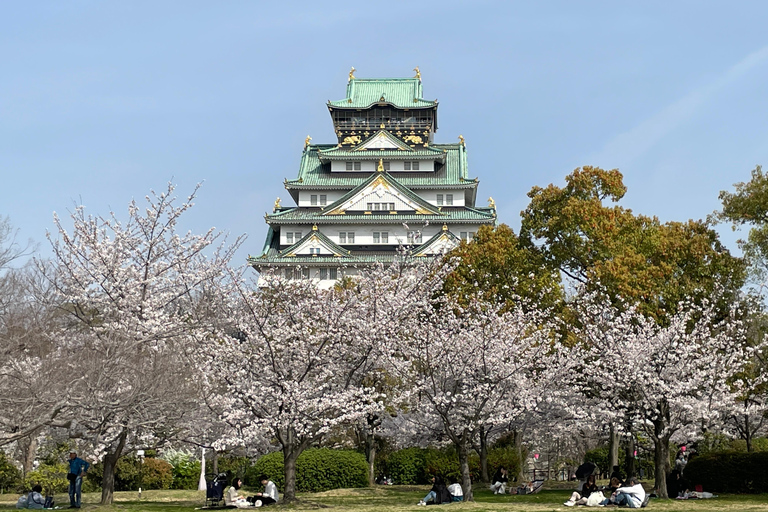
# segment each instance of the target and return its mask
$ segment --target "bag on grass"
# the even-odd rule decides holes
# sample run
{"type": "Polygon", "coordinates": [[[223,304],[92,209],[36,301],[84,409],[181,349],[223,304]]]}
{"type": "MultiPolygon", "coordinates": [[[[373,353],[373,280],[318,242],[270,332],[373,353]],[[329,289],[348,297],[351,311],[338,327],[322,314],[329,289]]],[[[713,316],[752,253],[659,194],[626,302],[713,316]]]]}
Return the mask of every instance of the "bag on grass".
{"type": "Polygon", "coordinates": [[[586,507],[595,507],[599,505],[605,498],[602,492],[599,491],[591,493],[587,500],[586,507]]]}

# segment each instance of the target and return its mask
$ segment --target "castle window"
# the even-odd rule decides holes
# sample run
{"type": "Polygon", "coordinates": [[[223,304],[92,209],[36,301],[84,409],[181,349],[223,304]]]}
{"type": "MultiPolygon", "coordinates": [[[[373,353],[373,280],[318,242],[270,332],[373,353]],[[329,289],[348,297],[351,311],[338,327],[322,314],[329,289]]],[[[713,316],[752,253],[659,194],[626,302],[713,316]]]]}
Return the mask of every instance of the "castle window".
{"type": "Polygon", "coordinates": [[[383,162],[383,169],[387,171],[390,170],[390,162],[386,161],[388,162],[383,162]]]}
{"type": "Polygon", "coordinates": [[[437,194],[436,199],[436,203],[438,206],[442,206],[443,204],[443,194],[437,194]]]}
{"type": "Polygon", "coordinates": [[[336,268],[330,268],[329,271],[329,279],[333,280],[337,280],[337,275],[338,273],[336,268]]]}
{"type": "Polygon", "coordinates": [[[327,195],[320,195],[319,197],[320,205],[323,206],[327,205],[327,195]]]}
{"type": "Polygon", "coordinates": [[[328,278],[328,269],[326,268],[320,268],[319,271],[319,279],[322,280],[327,280],[328,278]]]}
{"type": "Polygon", "coordinates": [[[446,205],[450,206],[453,205],[453,194],[446,194],[445,198],[446,200],[446,205]]]}
{"type": "Polygon", "coordinates": [[[320,254],[320,248],[310,248],[310,254],[320,254]]]}
{"type": "Polygon", "coordinates": [[[411,170],[411,162],[407,161],[406,160],[403,164],[404,171],[405,170],[411,170]]]}
{"type": "Polygon", "coordinates": [[[411,166],[412,168],[412,170],[419,170],[419,163],[418,161],[414,161],[411,166]]]}
{"type": "Polygon", "coordinates": [[[376,244],[387,244],[388,242],[388,232],[373,232],[373,243],[376,244]]]}
{"type": "Polygon", "coordinates": [[[318,203],[318,196],[314,194],[310,196],[310,202],[312,206],[316,206],[318,203]]]}
{"type": "Polygon", "coordinates": [[[353,170],[353,162],[349,161],[347,161],[346,164],[346,170],[349,171],[353,170]]]}

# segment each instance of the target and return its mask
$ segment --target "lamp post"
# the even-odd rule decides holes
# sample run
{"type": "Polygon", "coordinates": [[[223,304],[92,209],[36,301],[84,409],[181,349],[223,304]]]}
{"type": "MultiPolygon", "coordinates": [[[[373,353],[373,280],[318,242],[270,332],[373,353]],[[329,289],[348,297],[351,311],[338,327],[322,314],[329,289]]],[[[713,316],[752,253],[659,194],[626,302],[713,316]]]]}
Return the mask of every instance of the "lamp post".
{"type": "Polygon", "coordinates": [[[144,450],[137,450],[137,455],[139,459],[140,466],[139,471],[139,481],[138,498],[141,499],[142,495],[143,475],[143,462],[145,453],[144,450]]]}

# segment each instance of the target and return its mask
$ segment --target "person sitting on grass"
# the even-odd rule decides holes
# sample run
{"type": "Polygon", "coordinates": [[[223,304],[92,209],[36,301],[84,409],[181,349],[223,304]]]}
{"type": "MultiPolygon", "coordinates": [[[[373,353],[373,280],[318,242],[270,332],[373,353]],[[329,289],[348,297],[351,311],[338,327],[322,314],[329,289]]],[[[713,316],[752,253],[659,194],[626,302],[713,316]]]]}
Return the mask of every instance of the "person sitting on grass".
{"type": "Polygon", "coordinates": [[[27,509],[44,509],[45,500],[42,495],[42,486],[38,484],[33,487],[31,492],[28,493],[27,500],[27,509]]]}
{"type": "Polygon", "coordinates": [[[251,504],[246,497],[241,496],[237,493],[242,486],[242,480],[236,477],[232,480],[232,485],[227,490],[225,497],[225,503],[228,507],[247,508],[251,506],[251,504]]]}
{"type": "Polygon", "coordinates": [[[610,498],[605,499],[601,504],[602,505],[616,504],[617,505],[626,505],[630,508],[641,508],[642,504],[646,497],[645,491],[636,476],[629,479],[629,486],[619,488],[612,494],[610,498]]]}
{"type": "Polygon", "coordinates": [[[505,490],[508,479],[508,474],[507,470],[504,466],[500,466],[492,478],[492,484],[489,488],[496,494],[505,494],[505,490]]]}
{"type": "Polygon", "coordinates": [[[261,475],[259,478],[260,483],[264,486],[264,493],[258,493],[252,498],[255,506],[266,506],[274,504],[279,500],[279,496],[276,485],[265,475],[261,475]]]}
{"type": "Polygon", "coordinates": [[[589,497],[594,492],[598,492],[598,488],[596,484],[596,478],[594,473],[587,478],[587,480],[582,487],[581,493],[574,491],[569,499],[564,504],[565,506],[586,505],[589,497]]]}
{"type": "Polygon", "coordinates": [[[433,485],[430,492],[417,504],[423,506],[429,504],[438,504],[449,503],[452,501],[452,497],[444,483],[443,478],[434,474],[431,478],[433,485]]]}
{"type": "Polygon", "coordinates": [[[459,483],[455,482],[448,486],[448,491],[451,496],[451,501],[456,502],[463,501],[463,489],[459,483]]]}

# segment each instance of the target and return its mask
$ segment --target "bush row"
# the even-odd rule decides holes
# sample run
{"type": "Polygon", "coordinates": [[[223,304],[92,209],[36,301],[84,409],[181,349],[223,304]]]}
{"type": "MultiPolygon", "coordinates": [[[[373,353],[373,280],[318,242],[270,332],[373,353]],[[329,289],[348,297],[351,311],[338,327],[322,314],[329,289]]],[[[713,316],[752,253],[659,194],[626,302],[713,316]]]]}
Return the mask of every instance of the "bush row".
{"type": "MultiPolygon", "coordinates": [[[[419,485],[429,483],[430,475],[435,474],[441,476],[447,481],[461,481],[461,476],[458,458],[456,451],[450,448],[441,450],[430,448],[420,448],[414,447],[393,452],[380,462],[379,471],[393,479],[393,484],[404,485],[419,485]]],[[[490,477],[501,466],[507,467],[511,476],[517,474],[520,464],[517,454],[512,447],[500,447],[489,450],[488,455],[488,469],[490,477]]],[[[469,459],[469,468],[473,481],[480,481],[481,471],[479,456],[472,454],[469,459]]]]}
{"type": "Polygon", "coordinates": [[[702,485],[704,490],[717,493],[761,493],[768,492],[768,452],[743,453],[739,452],[722,452],[720,453],[710,453],[693,458],[687,465],[684,471],[684,476],[691,486],[702,485]]]}
{"type": "MultiPolygon", "coordinates": [[[[296,465],[296,487],[298,492],[318,492],[341,488],[356,488],[368,486],[367,471],[367,464],[364,456],[358,452],[346,450],[334,450],[321,448],[305,450],[298,458],[296,465]]],[[[284,490],[284,460],[282,452],[273,452],[258,459],[255,464],[246,471],[244,483],[250,486],[259,486],[258,477],[263,474],[273,481],[280,490],[284,490]]]]}

